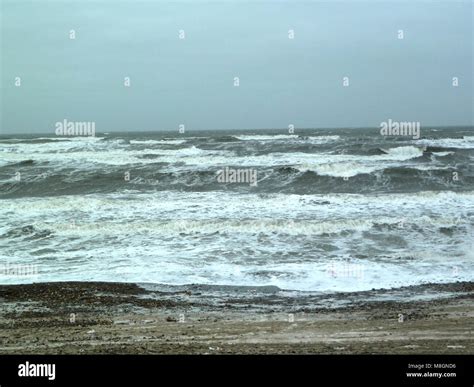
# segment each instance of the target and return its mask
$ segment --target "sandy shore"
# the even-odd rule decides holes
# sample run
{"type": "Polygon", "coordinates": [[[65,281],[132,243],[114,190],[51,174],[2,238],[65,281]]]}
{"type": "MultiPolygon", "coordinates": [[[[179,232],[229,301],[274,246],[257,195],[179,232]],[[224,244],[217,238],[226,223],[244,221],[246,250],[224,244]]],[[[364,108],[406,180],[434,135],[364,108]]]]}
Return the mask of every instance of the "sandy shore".
{"type": "Polygon", "coordinates": [[[69,282],[0,286],[0,354],[88,354],[93,353],[126,354],[225,354],[232,353],[255,354],[305,353],[340,354],[474,354],[474,283],[459,283],[440,285],[426,285],[389,290],[321,295],[279,291],[274,287],[253,288],[189,286],[175,287],[114,283],[69,282]]]}

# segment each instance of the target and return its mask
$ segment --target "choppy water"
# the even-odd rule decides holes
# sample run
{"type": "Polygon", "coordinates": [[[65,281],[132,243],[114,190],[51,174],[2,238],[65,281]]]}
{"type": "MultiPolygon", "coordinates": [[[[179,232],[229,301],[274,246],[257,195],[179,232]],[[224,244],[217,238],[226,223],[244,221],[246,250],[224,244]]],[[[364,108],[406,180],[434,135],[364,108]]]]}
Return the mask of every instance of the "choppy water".
{"type": "Polygon", "coordinates": [[[92,280],[164,283],[168,284],[273,285],[286,289],[321,291],[348,291],[474,279],[474,134],[471,128],[445,129],[422,129],[422,138],[384,138],[375,130],[307,130],[286,136],[282,131],[165,133],[104,134],[94,138],[22,137],[0,137],[0,283],[20,283],[67,280],[92,280]],[[256,170],[259,183],[222,183],[217,180],[218,171],[227,168],[256,170]],[[36,275],[18,275],[17,265],[35,265],[36,275]]]}

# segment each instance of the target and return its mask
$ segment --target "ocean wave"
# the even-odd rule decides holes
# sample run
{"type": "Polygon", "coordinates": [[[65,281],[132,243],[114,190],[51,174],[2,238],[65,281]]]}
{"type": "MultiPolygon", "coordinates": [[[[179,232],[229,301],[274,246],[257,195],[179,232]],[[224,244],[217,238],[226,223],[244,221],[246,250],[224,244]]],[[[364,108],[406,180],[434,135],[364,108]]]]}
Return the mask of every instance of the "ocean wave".
{"type": "Polygon", "coordinates": [[[291,135],[287,134],[289,135],[239,135],[233,136],[240,140],[245,141],[268,141],[279,140],[296,139],[300,136],[296,135],[291,135]]]}
{"type": "Polygon", "coordinates": [[[378,171],[382,171],[385,173],[389,173],[395,171],[399,173],[402,172],[407,175],[417,171],[427,171],[446,170],[451,168],[448,166],[423,165],[423,164],[418,165],[396,166],[396,164],[372,165],[363,165],[351,162],[347,162],[343,163],[316,165],[302,165],[297,168],[298,171],[313,172],[320,176],[339,177],[346,177],[348,178],[360,175],[371,174],[378,171]]]}
{"type": "Polygon", "coordinates": [[[8,167],[15,167],[30,166],[35,164],[35,161],[31,159],[28,159],[24,160],[12,163],[7,163],[8,167]]]}
{"type": "MultiPolygon", "coordinates": [[[[449,192],[388,193],[375,195],[347,194],[302,195],[286,194],[240,194],[233,192],[192,192],[172,191],[144,193],[138,189],[119,193],[9,199],[2,200],[0,211],[0,259],[23,263],[33,263],[39,266],[40,281],[53,280],[91,279],[180,283],[243,284],[273,284],[285,289],[338,290],[349,288],[368,289],[424,280],[443,281],[448,277],[472,276],[472,232],[474,225],[474,192],[459,193],[449,192]],[[453,264],[460,270],[452,275],[453,264]],[[355,271],[357,278],[346,277],[355,271]]],[[[2,280],[15,282],[20,279],[12,277],[2,280]]]]}
{"type": "Polygon", "coordinates": [[[39,229],[32,225],[27,225],[20,227],[16,227],[1,235],[0,234],[0,238],[24,238],[24,240],[34,240],[46,238],[52,236],[52,231],[46,228],[44,229],[39,229]]]}
{"type": "Polygon", "coordinates": [[[184,143],[188,140],[184,139],[165,139],[161,140],[130,140],[130,144],[151,145],[179,145],[184,143]]]}
{"type": "Polygon", "coordinates": [[[421,139],[414,142],[418,145],[445,148],[472,149],[474,149],[474,136],[465,136],[462,138],[451,138],[429,139],[421,139]]]}
{"type": "Polygon", "coordinates": [[[386,149],[381,148],[381,150],[390,156],[397,160],[406,160],[422,156],[423,154],[423,150],[418,147],[410,146],[401,146],[403,147],[398,147],[386,149]]]}
{"type": "Polygon", "coordinates": [[[454,154],[456,153],[449,151],[445,151],[447,152],[432,152],[432,154],[438,157],[443,157],[454,154]]]}
{"type": "Polygon", "coordinates": [[[286,135],[243,135],[233,136],[238,139],[244,141],[280,141],[284,140],[301,141],[307,141],[318,144],[322,144],[334,141],[341,140],[339,135],[315,136],[307,135],[309,136],[297,135],[292,135],[288,134],[286,135]]]}
{"type": "Polygon", "coordinates": [[[173,235],[202,234],[251,234],[255,235],[260,234],[312,235],[333,234],[345,231],[361,231],[370,229],[374,224],[369,220],[353,220],[318,222],[312,221],[301,221],[266,219],[230,220],[196,220],[180,219],[173,220],[133,222],[129,224],[109,222],[98,222],[83,224],[76,223],[73,228],[70,224],[58,224],[54,226],[49,225],[59,235],[71,234],[82,235],[91,235],[99,231],[103,235],[121,235],[147,232],[155,235],[169,234],[173,235]]]}
{"type": "Polygon", "coordinates": [[[192,146],[190,147],[169,150],[165,149],[148,148],[137,150],[133,150],[118,148],[97,149],[95,148],[85,149],[83,148],[60,152],[56,148],[54,151],[50,149],[43,149],[39,152],[6,152],[2,154],[4,164],[13,163],[19,163],[28,160],[43,162],[51,162],[62,167],[69,166],[79,170],[95,164],[116,165],[126,165],[155,163],[155,160],[161,158],[163,162],[179,163],[186,162],[193,164],[200,160],[205,163],[212,162],[212,157],[216,156],[233,155],[233,152],[214,150],[205,150],[192,146]],[[156,155],[156,159],[150,159],[151,155],[156,155]]]}
{"type": "MultiPolygon", "coordinates": [[[[32,238],[49,237],[53,235],[58,238],[75,237],[87,240],[99,235],[103,238],[117,237],[124,238],[128,236],[139,235],[149,238],[159,237],[212,236],[230,237],[235,236],[241,238],[246,235],[253,236],[265,236],[273,238],[280,236],[347,236],[351,234],[372,231],[379,233],[385,230],[404,230],[409,233],[422,228],[443,232],[466,224],[458,217],[440,216],[432,217],[424,215],[420,215],[409,218],[401,215],[377,216],[329,220],[325,219],[317,220],[300,220],[267,218],[253,219],[168,219],[135,220],[127,222],[105,221],[66,223],[57,222],[53,224],[47,223],[37,223],[35,227],[46,231],[39,233],[28,230],[27,235],[31,234],[32,238]]],[[[24,235],[23,229],[15,230],[20,233],[19,237],[24,235]]]]}
{"type": "Polygon", "coordinates": [[[112,222],[75,223],[48,225],[39,224],[40,227],[48,227],[58,235],[92,235],[98,232],[102,235],[130,235],[147,233],[151,235],[178,235],[201,234],[213,235],[218,234],[223,235],[228,234],[241,235],[245,234],[258,235],[320,235],[339,234],[343,232],[358,232],[367,231],[375,227],[395,227],[399,228],[401,223],[408,230],[411,224],[419,226],[423,224],[438,227],[451,227],[459,224],[459,220],[452,218],[431,218],[427,216],[421,216],[410,219],[399,216],[388,217],[384,216],[375,218],[359,219],[323,220],[322,221],[277,219],[235,219],[227,220],[203,219],[199,220],[185,219],[137,221],[124,223],[112,222]]]}
{"type": "Polygon", "coordinates": [[[340,177],[353,177],[360,174],[369,174],[378,170],[388,168],[388,165],[363,165],[359,163],[353,162],[342,162],[338,163],[316,164],[305,163],[297,166],[296,165],[296,169],[301,172],[314,172],[319,175],[323,176],[340,177]]]}
{"type": "MultiPolygon", "coordinates": [[[[471,151],[445,147],[447,140],[464,147],[474,141],[474,137],[464,130],[446,132],[452,139],[437,139],[435,143],[443,146],[429,146],[411,139],[388,139],[368,131],[307,131],[308,135],[284,135],[282,130],[273,136],[264,131],[228,132],[200,132],[201,137],[186,137],[175,133],[110,135],[105,138],[49,138],[14,142],[0,141],[0,175],[0,260],[18,263],[33,263],[39,266],[40,280],[102,280],[264,285],[273,284],[281,288],[319,290],[366,289],[427,281],[438,282],[463,278],[472,279],[473,267],[474,196],[471,151]],[[215,172],[225,167],[257,169],[258,186],[218,183],[215,172]],[[350,278],[352,264],[363,265],[363,277],[350,278]],[[459,274],[450,272],[451,265],[459,266],[459,274]],[[459,181],[452,179],[452,171],[459,171],[459,181]],[[16,171],[21,171],[21,181],[15,181],[16,171]],[[315,134],[341,134],[337,136],[319,136],[315,134]],[[130,179],[123,179],[128,170],[130,179]]],[[[24,281],[13,277],[4,281],[24,281]]]]}
{"type": "Polygon", "coordinates": [[[40,137],[38,138],[29,139],[9,138],[3,138],[5,139],[0,138],[0,144],[37,144],[53,142],[64,141],[70,141],[70,139],[68,138],[64,138],[60,137],[56,138],[50,138],[40,137]]]}
{"type": "Polygon", "coordinates": [[[369,174],[381,170],[401,165],[399,162],[405,161],[423,156],[423,151],[419,148],[412,146],[404,146],[387,149],[382,149],[383,154],[379,155],[366,156],[360,155],[335,155],[329,156],[325,163],[323,159],[318,162],[304,163],[294,166],[302,172],[311,171],[323,176],[342,177],[353,177],[360,174],[369,174]]]}
{"type": "Polygon", "coordinates": [[[107,216],[111,214],[132,213],[138,218],[150,219],[164,213],[181,218],[195,216],[205,218],[211,215],[220,218],[238,217],[259,218],[284,217],[290,215],[295,217],[313,214],[335,218],[339,217],[348,218],[352,214],[359,214],[363,211],[388,215],[393,214],[394,209],[401,208],[407,211],[414,217],[423,215],[430,208],[430,214],[450,216],[462,209],[465,214],[469,211],[474,212],[474,192],[429,191],[412,193],[368,194],[333,193],[329,194],[310,194],[306,195],[271,193],[271,194],[220,192],[213,191],[201,192],[161,191],[151,193],[142,193],[138,191],[122,192],[124,193],[93,194],[77,196],[62,196],[38,198],[25,198],[20,201],[13,199],[3,199],[0,213],[15,212],[12,221],[18,216],[36,219],[38,214],[43,214],[46,218],[55,214],[60,215],[63,211],[70,218],[68,211],[107,216]]]}

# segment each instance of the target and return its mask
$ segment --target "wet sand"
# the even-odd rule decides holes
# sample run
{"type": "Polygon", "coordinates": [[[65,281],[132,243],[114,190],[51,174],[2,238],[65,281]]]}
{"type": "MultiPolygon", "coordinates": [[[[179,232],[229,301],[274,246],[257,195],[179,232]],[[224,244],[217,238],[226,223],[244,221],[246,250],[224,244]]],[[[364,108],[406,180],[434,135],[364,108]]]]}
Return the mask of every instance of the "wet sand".
{"type": "Polygon", "coordinates": [[[293,354],[474,354],[474,283],[467,282],[439,285],[426,285],[394,289],[352,293],[320,294],[285,292],[273,287],[250,288],[191,286],[173,287],[116,283],[76,282],[0,286],[0,354],[293,354]]]}

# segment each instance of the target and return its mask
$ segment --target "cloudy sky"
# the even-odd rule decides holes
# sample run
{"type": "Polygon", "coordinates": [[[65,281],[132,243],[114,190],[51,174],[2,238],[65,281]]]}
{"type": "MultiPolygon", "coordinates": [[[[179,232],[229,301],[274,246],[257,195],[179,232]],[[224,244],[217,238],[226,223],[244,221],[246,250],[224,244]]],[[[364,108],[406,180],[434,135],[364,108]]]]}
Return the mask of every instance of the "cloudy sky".
{"type": "Polygon", "coordinates": [[[422,126],[473,125],[473,7],[471,1],[297,1],[70,1],[62,0],[46,1],[2,0],[1,132],[6,133],[54,132],[55,121],[95,121],[97,131],[172,130],[185,123],[187,130],[254,128],[285,128],[290,124],[300,127],[375,127],[389,118],[400,121],[420,121],[422,126]],[[124,77],[130,77],[130,87],[124,86],[124,77]],[[453,88],[453,77],[459,78],[459,85],[453,88]],[[344,87],[343,78],[348,77],[349,85],[344,87]],[[234,85],[234,77],[239,77],[239,86],[234,85]],[[184,31],[185,39],[180,39],[180,30],[184,31]],[[289,29],[294,31],[294,38],[290,39],[289,29]]]}

